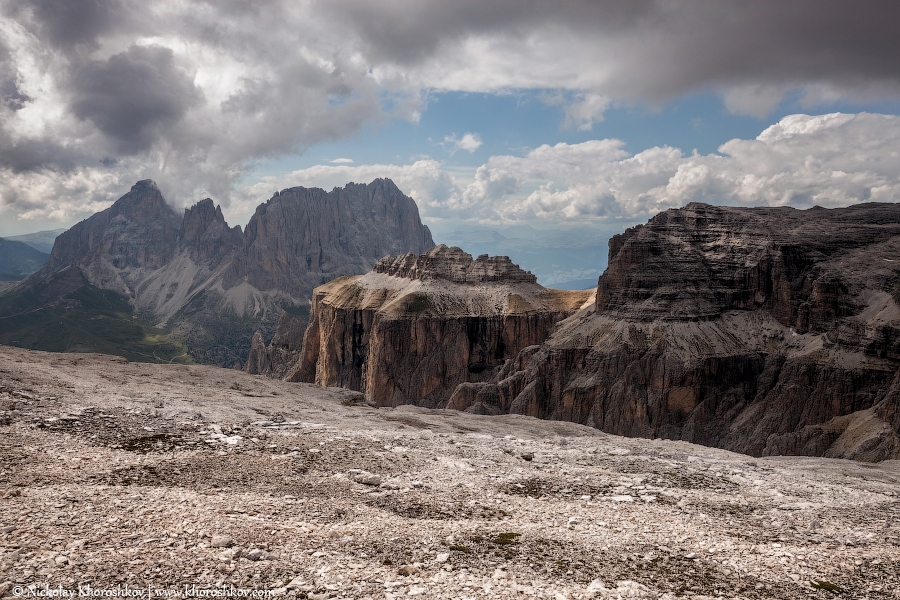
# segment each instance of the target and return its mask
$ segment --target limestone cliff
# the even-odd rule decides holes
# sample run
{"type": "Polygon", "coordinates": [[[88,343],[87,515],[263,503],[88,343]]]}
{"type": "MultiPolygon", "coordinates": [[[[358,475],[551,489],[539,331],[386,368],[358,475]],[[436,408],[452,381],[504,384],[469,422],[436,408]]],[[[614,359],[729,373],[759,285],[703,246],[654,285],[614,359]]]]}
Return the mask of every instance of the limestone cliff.
{"type": "Polygon", "coordinates": [[[518,268],[505,257],[473,257],[459,249],[441,245],[420,255],[389,256],[379,261],[371,272],[363,276],[339,278],[315,289],[309,323],[299,361],[288,379],[363,391],[369,401],[383,407],[410,404],[432,407],[445,407],[454,389],[461,383],[490,380],[495,370],[527,346],[542,343],[556,323],[589,301],[590,293],[549,290],[537,284],[533,275],[518,268]]]}
{"type": "Polygon", "coordinates": [[[459,389],[459,396],[476,398],[486,412],[510,412],[587,424],[615,434],[680,439],[755,455],[804,454],[875,460],[900,457],[900,306],[900,204],[865,204],[844,209],[736,208],[691,204],[682,209],[669,210],[611,240],[609,266],[599,281],[595,302],[561,323],[553,335],[538,348],[527,348],[483,389],[459,389]]]}

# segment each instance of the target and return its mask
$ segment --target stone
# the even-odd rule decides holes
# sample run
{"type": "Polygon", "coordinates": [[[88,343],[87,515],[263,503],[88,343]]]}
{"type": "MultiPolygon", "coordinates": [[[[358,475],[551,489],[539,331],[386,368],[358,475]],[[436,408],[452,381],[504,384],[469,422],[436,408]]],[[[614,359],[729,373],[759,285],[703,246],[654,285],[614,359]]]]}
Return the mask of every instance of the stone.
{"type": "Polygon", "coordinates": [[[253,561],[266,561],[271,560],[275,557],[270,553],[261,549],[252,549],[247,552],[245,556],[248,560],[253,561]]]}
{"type": "Polygon", "coordinates": [[[364,485],[377,487],[382,484],[382,479],[379,475],[370,473],[360,473],[353,476],[353,481],[364,485]]]}
{"type": "Polygon", "coordinates": [[[230,536],[221,534],[219,535],[213,535],[210,542],[210,546],[214,548],[225,548],[229,547],[233,545],[233,540],[230,536]]]}

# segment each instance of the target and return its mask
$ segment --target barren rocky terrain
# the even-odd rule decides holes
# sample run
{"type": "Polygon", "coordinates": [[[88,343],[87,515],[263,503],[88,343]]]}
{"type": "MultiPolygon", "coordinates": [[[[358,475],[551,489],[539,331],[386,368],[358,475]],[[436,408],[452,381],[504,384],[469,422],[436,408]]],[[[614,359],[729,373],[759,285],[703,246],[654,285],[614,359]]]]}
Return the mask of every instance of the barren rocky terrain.
{"type": "Polygon", "coordinates": [[[214,367],[139,364],[104,355],[41,353],[0,346],[0,599],[35,590],[128,590],[141,595],[216,589],[263,590],[289,598],[507,598],[900,598],[900,461],[867,464],[835,459],[792,457],[755,458],[678,441],[621,438],[569,422],[543,421],[520,415],[486,416],[405,406],[394,409],[369,407],[358,392],[283,382],[214,367]]]}

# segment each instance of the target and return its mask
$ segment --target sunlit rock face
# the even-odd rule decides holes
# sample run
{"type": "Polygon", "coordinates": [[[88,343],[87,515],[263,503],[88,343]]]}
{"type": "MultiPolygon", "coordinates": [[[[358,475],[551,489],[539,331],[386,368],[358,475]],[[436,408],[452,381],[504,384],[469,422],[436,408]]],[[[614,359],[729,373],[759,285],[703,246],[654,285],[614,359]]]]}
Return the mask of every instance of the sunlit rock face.
{"type": "Polygon", "coordinates": [[[537,284],[534,276],[513,264],[507,257],[482,257],[475,258],[459,249],[441,245],[418,256],[413,254],[385,257],[365,276],[338,279],[316,289],[301,357],[290,377],[293,381],[313,382],[327,386],[339,386],[365,392],[368,402],[383,406],[409,404],[445,408],[455,387],[461,383],[490,380],[499,368],[522,349],[545,340],[556,323],[587,302],[592,293],[551,290],[537,284]]]}

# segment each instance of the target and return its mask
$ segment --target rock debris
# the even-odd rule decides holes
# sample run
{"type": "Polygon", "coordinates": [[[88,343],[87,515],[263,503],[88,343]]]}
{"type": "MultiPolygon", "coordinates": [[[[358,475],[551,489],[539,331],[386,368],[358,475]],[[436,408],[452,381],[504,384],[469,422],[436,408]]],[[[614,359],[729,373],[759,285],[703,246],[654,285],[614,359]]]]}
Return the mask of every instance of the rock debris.
{"type": "Polygon", "coordinates": [[[493,417],[411,407],[382,410],[348,400],[345,390],[282,382],[213,367],[136,364],[100,355],[59,355],[0,348],[0,598],[12,597],[17,586],[110,589],[120,586],[171,589],[222,587],[262,590],[283,598],[605,598],[703,599],[720,598],[900,598],[900,462],[866,464],[825,458],[773,457],[760,459],[676,441],[619,438],[583,426],[513,415],[493,417]]]}

